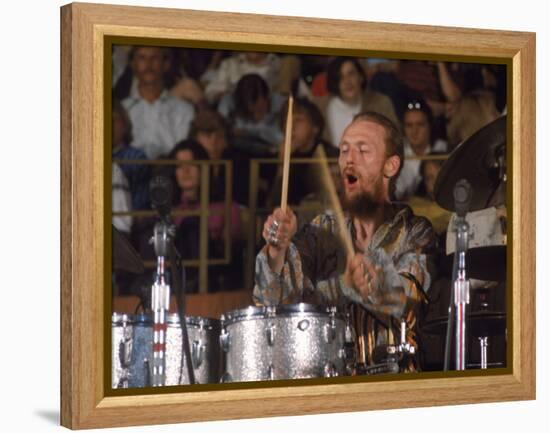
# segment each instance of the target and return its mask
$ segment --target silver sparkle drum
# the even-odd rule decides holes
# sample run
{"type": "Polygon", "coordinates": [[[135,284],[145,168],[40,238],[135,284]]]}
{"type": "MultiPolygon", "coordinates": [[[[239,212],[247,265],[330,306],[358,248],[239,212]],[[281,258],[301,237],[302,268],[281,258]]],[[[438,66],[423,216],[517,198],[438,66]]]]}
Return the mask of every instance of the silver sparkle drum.
{"type": "Polygon", "coordinates": [[[129,315],[114,313],[112,316],[112,388],[127,388],[129,385],[129,369],[131,362],[131,358],[133,334],[133,328],[129,315]]]}
{"type": "MultiPolygon", "coordinates": [[[[121,333],[120,326],[113,326],[113,353],[112,364],[113,378],[112,383],[114,388],[125,387],[133,388],[151,386],[151,370],[153,346],[153,323],[151,315],[136,315],[126,316],[126,334],[131,335],[129,345],[129,357],[125,351],[127,361],[126,365],[120,362],[120,350],[114,346],[120,347],[121,333]]],[[[219,346],[220,324],[218,320],[199,317],[187,316],[186,321],[193,367],[196,383],[218,383],[220,378],[220,351],[219,346]]],[[[182,355],[183,351],[179,318],[177,314],[167,315],[166,358],[166,386],[173,385],[189,384],[186,362],[182,362],[182,355]]]]}
{"type": "Polygon", "coordinates": [[[222,378],[222,382],[232,382],[327,377],[343,375],[345,370],[345,355],[344,348],[345,326],[344,316],[335,307],[322,307],[301,303],[275,307],[251,307],[230,312],[222,316],[222,331],[220,337],[220,345],[225,354],[225,372],[222,378]]]}

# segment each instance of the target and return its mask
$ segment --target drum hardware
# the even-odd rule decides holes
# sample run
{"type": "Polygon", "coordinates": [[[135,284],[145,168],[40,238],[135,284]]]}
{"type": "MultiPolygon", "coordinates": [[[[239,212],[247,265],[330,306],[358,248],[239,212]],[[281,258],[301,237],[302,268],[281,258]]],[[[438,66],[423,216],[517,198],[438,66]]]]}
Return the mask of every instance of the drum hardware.
{"type": "Polygon", "coordinates": [[[194,340],[192,346],[192,358],[193,366],[195,369],[199,368],[202,364],[204,357],[205,347],[203,343],[199,340],[194,340]]]}
{"type": "Polygon", "coordinates": [[[506,130],[507,116],[504,115],[480,129],[459,145],[451,154],[441,168],[434,187],[434,194],[436,202],[443,208],[455,212],[454,190],[456,183],[463,178],[476,187],[472,194],[471,202],[468,211],[475,211],[506,204],[506,130]]]}
{"type": "Polygon", "coordinates": [[[182,351],[180,375],[180,383],[183,376],[183,364],[187,365],[187,376],[190,384],[195,384],[195,379],[185,314],[185,295],[183,282],[181,278],[183,271],[181,264],[181,257],[177,252],[173,242],[175,235],[175,227],[170,218],[170,212],[172,200],[172,185],[169,179],[163,176],[157,176],[150,181],[150,194],[152,207],[157,210],[160,220],[154,225],[154,234],[150,241],[154,246],[154,250],[157,257],[157,270],[155,280],[152,286],[152,310],[154,319],[153,330],[153,361],[152,382],[153,386],[164,386],[166,382],[166,335],[167,331],[166,318],[170,305],[170,287],[166,281],[165,266],[166,257],[170,258],[173,282],[175,286],[175,293],[178,304],[178,313],[180,318],[182,351]]]}
{"type": "Polygon", "coordinates": [[[309,320],[305,319],[303,320],[302,320],[298,323],[298,327],[301,331],[305,331],[309,328],[310,324],[309,320]]]}
{"type": "Polygon", "coordinates": [[[488,337],[486,336],[484,337],[478,337],[479,343],[480,341],[481,355],[481,363],[480,368],[483,369],[487,369],[487,357],[488,337]]]}
{"type": "Polygon", "coordinates": [[[112,361],[113,365],[112,372],[112,388],[129,388],[130,371],[129,371],[132,360],[132,352],[133,330],[128,315],[114,313],[112,316],[112,361]]]}
{"type": "MultiPolygon", "coordinates": [[[[489,362],[488,355],[489,341],[491,337],[506,336],[506,312],[486,310],[481,311],[471,312],[466,315],[466,322],[468,325],[468,334],[478,341],[480,349],[480,363],[467,363],[467,368],[475,368],[486,369],[492,366],[497,367],[503,367],[502,362],[489,362]]],[[[439,335],[443,333],[447,327],[447,316],[434,319],[429,322],[422,328],[424,332],[435,335],[439,335]]]]}
{"type": "Polygon", "coordinates": [[[468,180],[462,178],[456,182],[453,188],[453,208],[456,212],[453,230],[456,235],[452,277],[452,293],[449,303],[447,327],[446,332],[444,362],[444,371],[448,371],[450,362],[451,336],[453,325],[453,314],[456,319],[454,331],[455,341],[455,370],[464,370],[466,365],[466,323],[465,318],[466,306],[470,301],[470,292],[469,281],[466,275],[466,255],[470,238],[470,227],[466,216],[471,207],[472,199],[475,195],[468,180]]]}
{"type": "Polygon", "coordinates": [[[335,366],[332,362],[328,361],[326,362],[324,369],[324,377],[327,378],[335,377],[339,376],[338,372],[335,366]]]}
{"type": "Polygon", "coordinates": [[[266,330],[266,334],[267,342],[269,346],[273,346],[274,340],[275,329],[275,325],[272,323],[270,324],[269,324],[266,330]]]}
{"type": "Polygon", "coordinates": [[[151,387],[152,386],[152,382],[150,365],[149,361],[146,357],[143,362],[143,376],[145,379],[144,383],[146,388],[147,387],[151,387]]]}
{"type": "Polygon", "coordinates": [[[414,355],[416,351],[415,347],[408,342],[406,336],[406,323],[404,319],[402,319],[400,325],[400,344],[396,346],[395,350],[397,354],[408,355],[414,355]]]}
{"type": "MultiPolygon", "coordinates": [[[[475,338],[490,337],[501,335],[505,335],[506,331],[506,312],[487,310],[481,310],[483,311],[472,312],[468,313],[466,317],[468,324],[468,334],[475,338]]],[[[423,332],[434,335],[441,335],[445,330],[447,326],[447,316],[442,316],[427,322],[422,328],[423,332]]]]}
{"type": "MultiPolygon", "coordinates": [[[[223,327],[219,338],[220,344],[221,349],[225,352],[227,353],[229,351],[230,347],[230,336],[228,332],[223,327]]],[[[224,317],[222,314],[222,319],[221,317],[222,322],[224,321],[224,317]]]]}
{"type": "Polygon", "coordinates": [[[226,372],[225,372],[220,379],[220,383],[229,383],[233,382],[233,380],[230,374],[226,372]]]}

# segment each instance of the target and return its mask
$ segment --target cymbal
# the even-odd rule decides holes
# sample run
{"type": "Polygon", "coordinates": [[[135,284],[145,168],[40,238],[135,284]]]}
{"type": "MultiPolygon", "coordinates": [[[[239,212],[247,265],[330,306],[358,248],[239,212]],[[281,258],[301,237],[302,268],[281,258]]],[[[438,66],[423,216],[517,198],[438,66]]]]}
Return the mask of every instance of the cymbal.
{"type": "MultiPolygon", "coordinates": [[[[466,256],[466,276],[473,279],[492,281],[504,281],[506,277],[507,250],[506,245],[491,246],[472,248],[468,249],[466,256]]],[[[439,264],[440,273],[452,279],[452,274],[454,254],[443,256],[443,258],[439,264]]]]}
{"type": "Polygon", "coordinates": [[[455,210],[454,196],[453,191],[456,183],[461,179],[466,179],[472,187],[472,199],[470,203],[469,211],[473,211],[505,204],[506,197],[505,188],[505,181],[502,177],[506,167],[506,130],[507,116],[504,115],[480,129],[460,144],[451,154],[441,168],[434,187],[435,201],[443,208],[451,211],[455,210]]]}
{"type": "Polygon", "coordinates": [[[144,273],[144,265],[140,256],[130,243],[126,236],[118,230],[112,224],[112,248],[113,270],[120,270],[132,273],[139,274],[144,273]]]}
{"type": "MultiPolygon", "coordinates": [[[[474,337],[478,337],[504,335],[506,328],[506,312],[483,310],[467,314],[467,334],[474,337]]],[[[442,316],[426,323],[422,328],[423,333],[437,335],[445,335],[447,327],[447,316],[442,316]]]]}

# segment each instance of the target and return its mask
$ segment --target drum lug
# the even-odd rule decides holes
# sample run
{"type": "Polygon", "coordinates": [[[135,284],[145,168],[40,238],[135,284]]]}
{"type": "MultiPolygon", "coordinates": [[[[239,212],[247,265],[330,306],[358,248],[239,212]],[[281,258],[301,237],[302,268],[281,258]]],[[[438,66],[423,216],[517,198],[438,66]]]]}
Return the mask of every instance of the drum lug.
{"type": "Polygon", "coordinates": [[[298,327],[301,331],[305,331],[309,328],[310,324],[309,320],[305,319],[303,319],[298,323],[298,327]]]}
{"type": "Polygon", "coordinates": [[[220,379],[220,383],[228,383],[233,382],[232,376],[227,372],[225,372],[220,379]]]}
{"type": "Polygon", "coordinates": [[[331,319],[331,323],[325,325],[325,338],[327,343],[329,344],[333,342],[336,338],[336,326],[335,322],[331,319]]]}
{"type": "Polygon", "coordinates": [[[201,365],[203,361],[204,356],[205,346],[201,341],[197,340],[194,340],[192,346],[192,355],[191,353],[193,368],[198,369],[201,365]]]}
{"type": "Polygon", "coordinates": [[[338,372],[337,372],[336,368],[332,362],[329,361],[325,364],[324,369],[324,377],[334,377],[338,376],[338,372]]]}
{"type": "Polygon", "coordinates": [[[229,352],[230,348],[230,334],[224,329],[223,329],[220,335],[219,339],[220,343],[220,347],[226,352],[229,352]]]}
{"type": "Polygon", "coordinates": [[[273,346],[274,342],[275,329],[275,325],[272,323],[271,323],[266,330],[266,334],[267,340],[269,346],[273,346]]]}
{"type": "Polygon", "coordinates": [[[274,380],[275,376],[274,367],[272,364],[270,364],[268,370],[268,376],[269,380],[274,380]]]}

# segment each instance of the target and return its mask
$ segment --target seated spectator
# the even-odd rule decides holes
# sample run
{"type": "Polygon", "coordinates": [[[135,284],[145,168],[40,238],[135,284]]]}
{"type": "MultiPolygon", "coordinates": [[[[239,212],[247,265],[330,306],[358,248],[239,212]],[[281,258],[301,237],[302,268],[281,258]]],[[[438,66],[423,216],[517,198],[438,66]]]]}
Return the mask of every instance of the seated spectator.
{"type": "MultiPolygon", "coordinates": [[[[206,151],[210,160],[216,161],[223,160],[231,160],[233,165],[232,186],[232,195],[234,200],[241,204],[246,205],[248,201],[249,187],[249,159],[245,153],[241,152],[235,152],[229,142],[229,132],[227,123],[221,114],[212,110],[203,110],[198,113],[191,126],[190,137],[198,142],[206,151]]],[[[212,165],[210,171],[210,196],[212,200],[224,200],[226,188],[226,178],[225,165],[212,165]]]]}
{"type": "MultiPolygon", "coordinates": [[[[112,156],[113,160],[147,160],[144,152],[129,145],[132,140],[132,126],[126,111],[120,102],[117,99],[113,100],[112,117],[112,156]]],[[[150,167],[144,164],[124,164],[120,163],[120,168],[128,182],[128,186],[131,194],[131,208],[135,210],[149,209],[149,194],[148,194],[150,175],[150,167]]]]}
{"type": "Polygon", "coordinates": [[[244,52],[240,53],[236,53],[222,61],[215,75],[207,85],[205,89],[205,94],[209,103],[215,105],[226,95],[233,93],[239,80],[244,76],[250,74],[256,74],[262,77],[266,82],[271,92],[277,89],[277,84],[279,73],[281,69],[281,60],[277,55],[272,53],[250,52],[244,52]]]}
{"type": "MultiPolygon", "coordinates": [[[[408,203],[414,211],[416,215],[423,216],[430,220],[434,229],[438,235],[443,234],[447,229],[452,213],[440,207],[435,201],[434,192],[434,188],[437,177],[444,161],[440,159],[433,159],[431,160],[423,160],[419,169],[422,180],[416,193],[408,202],[408,203]]],[[[433,152],[428,156],[440,156],[445,154],[439,152],[433,152]]]]}
{"type": "MultiPolygon", "coordinates": [[[[242,260],[240,260],[238,244],[241,232],[240,207],[235,203],[231,203],[230,220],[226,221],[225,201],[215,201],[208,204],[209,215],[208,220],[208,258],[223,258],[225,253],[225,232],[226,224],[229,224],[229,233],[232,245],[233,257],[232,264],[225,266],[209,266],[209,284],[211,291],[230,289],[236,288],[242,285],[242,260]]],[[[183,210],[197,210],[201,207],[200,198],[200,166],[189,162],[200,160],[209,160],[208,155],[198,142],[189,139],[179,143],[173,150],[170,157],[186,163],[177,166],[175,170],[176,190],[178,191],[175,195],[176,209],[183,210]]],[[[200,255],[200,216],[179,216],[173,219],[177,227],[175,244],[184,259],[198,259],[200,255]]],[[[196,268],[187,271],[188,284],[196,288],[197,280],[196,268]]]]}
{"type": "Polygon", "coordinates": [[[403,120],[404,140],[404,153],[405,159],[403,163],[402,169],[396,182],[395,197],[400,200],[405,200],[413,195],[421,182],[422,178],[420,172],[421,161],[415,158],[427,155],[432,152],[446,152],[447,148],[447,143],[442,139],[433,140],[432,125],[433,117],[429,107],[423,100],[413,100],[408,103],[405,108],[403,120]]]}
{"type": "Polygon", "coordinates": [[[325,136],[333,146],[338,147],[344,129],[349,125],[356,114],[365,111],[373,111],[384,115],[398,125],[396,114],[391,100],[386,96],[368,89],[366,75],[358,60],[351,57],[338,57],[328,64],[327,75],[327,87],[330,94],[328,101],[319,100],[319,105],[326,114],[327,130],[325,136]]]}
{"type": "Polygon", "coordinates": [[[190,124],[194,116],[194,105],[170,95],[165,88],[165,79],[164,74],[168,71],[170,64],[166,48],[144,46],[146,47],[134,47],[130,54],[130,63],[133,74],[137,81],[136,86],[132,88],[129,96],[121,102],[131,118],[133,137],[132,146],[143,151],[149,159],[154,159],[171,151],[176,143],[187,137],[190,124]]]}
{"type": "MultiPolygon", "coordinates": [[[[311,102],[304,98],[295,98],[293,106],[293,113],[291,141],[291,158],[316,158],[316,151],[319,146],[323,147],[328,158],[338,158],[338,150],[322,140],[324,121],[319,109],[311,102]]],[[[323,184],[320,180],[320,167],[318,163],[306,164],[299,163],[291,164],[289,174],[288,203],[294,206],[298,205],[306,196],[320,192],[323,184]]],[[[279,206],[282,183],[282,167],[280,166],[270,194],[270,199],[268,207],[279,206]]],[[[284,129],[287,116],[288,104],[281,113],[281,123],[284,129]]],[[[282,156],[285,146],[281,145],[280,156],[282,156]]]]}
{"type": "Polygon", "coordinates": [[[256,74],[247,74],[240,79],[233,94],[225,97],[220,103],[218,110],[229,122],[233,128],[234,142],[236,147],[251,154],[263,156],[276,153],[283,137],[279,124],[279,114],[285,98],[277,93],[270,92],[268,84],[262,77],[256,74]]]}

